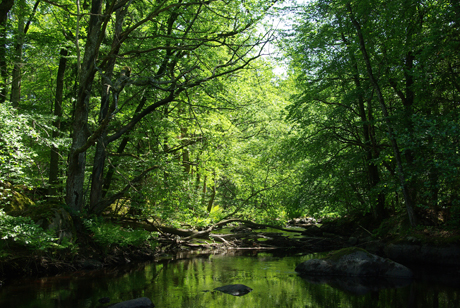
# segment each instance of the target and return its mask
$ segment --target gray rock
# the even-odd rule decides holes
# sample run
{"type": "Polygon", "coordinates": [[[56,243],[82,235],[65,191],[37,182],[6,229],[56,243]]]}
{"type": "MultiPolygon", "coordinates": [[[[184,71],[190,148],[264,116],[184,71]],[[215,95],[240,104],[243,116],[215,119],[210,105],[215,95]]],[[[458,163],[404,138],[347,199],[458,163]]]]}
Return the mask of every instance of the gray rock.
{"type": "Polygon", "coordinates": [[[236,296],[241,296],[247,294],[252,291],[252,289],[242,284],[235,284],[231,285],[228,285],[220,287],[213,289],[224,293],[230,294],[236,296]]]}
{"type": "Polygon", "coordinates": [[[141,297],[141,298],[134,299],[122,302],[109,306],[111,308],[150,308],[155,307],[151,300],[149,298],[145,297],[141,297]]]}
{"type": "Polygon", "coordinates": [[[325,258],[321,259],[314,259],[308,260],[298,265],[295,270],[300,274],[304,275],[353,276],[397,277],[411,278],[413,274],[411,270],[404,266],[388,259],[385,259],[358,248],[352,247],[333,252],[325,258]]]}

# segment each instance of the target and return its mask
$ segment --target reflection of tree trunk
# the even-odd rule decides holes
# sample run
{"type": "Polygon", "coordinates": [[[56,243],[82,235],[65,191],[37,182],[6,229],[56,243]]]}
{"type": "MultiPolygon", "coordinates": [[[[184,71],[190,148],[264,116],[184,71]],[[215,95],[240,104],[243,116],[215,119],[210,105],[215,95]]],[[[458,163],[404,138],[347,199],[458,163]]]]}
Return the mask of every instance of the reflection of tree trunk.
{"type": "Polygon", "coordinates": [[[413,308],[418,307],[417,304],[417,300],[416,302],[417,297],[416,294],[416,290],[414,282],[410,285],[410,291],[408,299],[407,307],[409,308],[413,308]]]}
{"type": "Polygon", "coordinates": [[[402,164],[401,154],[393,131],[393,127],[390,121],[384,98],[377,80],[375,79],[363,36],[360,24],[358,22],[354,17],[351,8],[351,6],[348,2],[347,7],[350,14],[350,17],[358,35],[359,43],[367,70],[368,76],[375,90],[386,122],[388,133],[392,146],[398,168],[400,183],[403,193],[407,212],[411,226],[416,226],[416,222],[413,208],[413,201],[407,186],[406,179],[402,164]]]}
{"type": "MultiPolygon", "coordinates": [[[[54,115],[56,118],[52,125],[57,129],[52,133],[52,139],[59,138],[62,113],[62,106],[64,83],[64,77],[66,68],[68,51],[64,48],[61,48],[60,53],[60,58],[56,81],[56,91],[54,109],[54,115]]],[[[49,194],[53,199],[58,193],[57,187],[59,184],[59,151],[56,147],[52,146],[50,156],[49,187],[49,194]]]]}
{"type": "Polygon", "coordinates": [[[7,42],[7,34],[6,27],[8,19],[8,14],[14,4],[14,0],[2,0],[0,3],[0,79],[1,77],[0,84],[0,103],[6,102],[7,88],[8,73],[7,64],[7,52],[6,54],[7,48],[6,44],[7,42]]]}
{"type": "Polygon", "coordinates": [[[433,297],[433,301],[431,305],[432,308],[439,308],[439,292],[436,288],[434,291],[433,297]]]}

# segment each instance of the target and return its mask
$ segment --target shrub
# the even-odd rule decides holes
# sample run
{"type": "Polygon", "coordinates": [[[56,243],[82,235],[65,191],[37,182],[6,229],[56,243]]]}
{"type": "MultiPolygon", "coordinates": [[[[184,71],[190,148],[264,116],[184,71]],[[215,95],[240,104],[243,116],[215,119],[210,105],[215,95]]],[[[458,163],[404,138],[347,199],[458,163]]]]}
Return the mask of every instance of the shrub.
{"type": "Polygon", "coordinates": [[[105,222],[100,219],[88,219],[83,222],[86,228],[93,233],[93,240],[97,243],[103,247],[109,248],[115,245],[122,247],[133,246],[140,246],[153,239],[156,234],[143,230],[134,230],[130,228],[124,228],[120,226],[111,223],[105,222]]]}

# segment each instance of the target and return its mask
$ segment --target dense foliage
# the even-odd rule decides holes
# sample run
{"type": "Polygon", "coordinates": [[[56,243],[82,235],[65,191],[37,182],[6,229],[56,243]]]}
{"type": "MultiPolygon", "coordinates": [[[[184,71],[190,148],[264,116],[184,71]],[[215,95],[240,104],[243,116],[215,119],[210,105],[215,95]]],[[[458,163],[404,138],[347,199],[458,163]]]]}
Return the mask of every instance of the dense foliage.
{"type": "MultiPolygon", "coordinates": [[[[22,193],[32,195],[36,206],[52,204],[65,210],[102,245],[129,245],[149,241],[149,235],[119,228],[106,222],[100,217],[127,218],[162,225],[204,227],[229,217],[236,217],[281,224],[289,218],[305,215],[325,216],[352,213],[371,213],[380,220],[394,213],[406,213],[413,227],[422,216],[435,224],[443,222],[456,225],[460,222],[459,185],[459,70],[460,4],[446,0],[364,1],[318,0],[280,9],[276,1],[173,1],[92,0],[60,1],[3,0],[0,6],[0,172],[3,206],[8,215],[27,216],[27,208],[11,205],[13,193],[4,187],[21,187],[22,193]],[[271,60],[262,55],[272,47],[279,32],[263,26],[279,9],[281,17],[293,17],[292,27],[284,31],[284,38],[278,41],[283,54],[282,62],[290,64],[282,76],[272,73],[271,60]]],[[[10,224],[16,220],[2,212],[1,221],[10,224]]],[[[16,237],[3,229],[2,237],[16,237]]]]}
{"type": "Polygon", "coordinates": [[[453,1],[420,1],[416,0],[398,1],[320,1],[313,1],[301,8],[293,30],[288,33],[286,47],[300,93],[289,108],[289,118],[296,126],[300,136],[293,141],[295,156],[308,160],[296,198],[299,206],[312,207],[319,211],[327,207],[341,213],[357,211],[373,212],[375,217],[383,218],[390,213],[406,211],[412,225],[416,225],[416,216],[427,216],[436,224],[440,216],[444,221],[457,224],[460,218],[458,189],[459,177],[458,135],[459,119],[459,74],[460,64],[458,55],[460,28],[460,5],[453,1]]]}
{"type": "Polygon", "coordinates": [[[288,217],[284,205],[291,191],[289,180],[295,170],[280,160],[283,150],[280,141],[285,138],[289,129],[282,116],[289,99],[289,83],[273,73],[269,60],[263,57],[268,45],[276,38],[272,29],[263,26],[265,16],[273,12],[276,2],[254,1],[102,1],[40,1],[18,0],[1,2],[6,14],[0,22],[1,82],[0,117],[0,178],[5,208],[10,215],[30,215],[26,206],[11,205],[13,193],[4,187],[16,187],[16,193],[30,195],[37,206],[52,204],[62,207],[102,245],[123,244],[120,238],[145,241],[144,234],[136,234],[105,223],[100,217],[127,218],[178,227],[184,224],[200,228],[228,217],[238,217],[282,222],[288,217]]]}

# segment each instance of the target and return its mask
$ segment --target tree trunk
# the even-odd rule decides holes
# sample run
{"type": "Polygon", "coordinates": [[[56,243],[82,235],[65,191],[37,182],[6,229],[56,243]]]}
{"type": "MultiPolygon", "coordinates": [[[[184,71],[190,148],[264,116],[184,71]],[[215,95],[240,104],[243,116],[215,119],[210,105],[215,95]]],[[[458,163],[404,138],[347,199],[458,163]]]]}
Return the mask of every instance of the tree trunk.
{"type": "MultiPolygon", "coordinates": [[[[366,113],[362,88],[359,76],[359,72],[357,62],[354,53],[350,48],[344,34],[342,32],[342,37],[348,48],[350,58],[354,72],[353,77],[354,82],[359,94],[357,99],[359,112],[362,124],[362,129],[364,141],[364,149],[366,153],[366,157],[365,162],[367,170],[370,189],[371,190],[377,187],[380,181],[378,169],[373,160],[378,157],[378,153],[374,156],[371,134],[371,129],[370,119],[372,115],[370,103],[368,109],[369,120],[366,113]]],[[[373,215],[376,220],[381,220],[386,217],[385,204],[385,196],[381,191],[378,195],[376,202],[373,206],[373,215]]]]}
{"type": "MultiPolygon", "coordinates": [[[[52,125],[57,129],[52,132],[52,139],[58,138],[60,134],[59,129],[60,131],[62,112],[62,106],[64,83],[64,77],[66,68],[68,52],[66,48],[61,48],[60,53],[60,58],[56,81],[56,91],[54,109],[54,115],[56,118],[52,125]]],[[[50,160],[49,183],[49,190],[48,192],[52,199],[56,199],[58,194],[59,178],[60,169],[59,171],[59,149],[53,146],[51,147],[50,160]]]]}
{"type": "Polygon", "coordinates": [[[14,50],[14,62],[12,74],[12,81],[10,101],[11,101],[14,108],[18,108],[21,94],[21,80],[22,82],[21,70],[23,65],[22,62],[23,45],[24,37],[24,27],[25,17],[24,19],[25,4],[24,0],[21,0],[17,8],[17,12],[16,14],[18,21],[17,31],[16,36],[16,42],[14,50]]]}
{"type": "Polygon", "coordinates": [[[77,215],[83,208],[85,200],[84,193],[84,184],[86,161],[86,152],[85,145],[89,136],[88,123],[89,102],[95,73],[95,63],[97,59],[101,40],[101,31],[102,17],[101,12],[103,0],[93,0],[92,5],[84,57],[82,65],[77,97],[75,105],[73,124],[72,143],[69,156],[69,161],[66,188],[66,203],[70,210],[72,215],[77,215]]]}
{"type": "MultiPolygon", "coordinates": [[[[115,171],[118,166],[118,164],[115,160],[109,167],[107,174],[104,179],[103,181],[102,198],[105,198],[110,187],[115,171]]],[[[121,154],[124,152],[125,148],[128,143],[129,139],[129,131],[124,138],[122,140],[119,145],[117,149],[117,154],[121,154]]],[[[139,104],[136,108],[135,113],[136,114],[142,110],[146,102],[146,98],[147,97],[143,96],[140,103],[139,104]]]]}
{"type": "MultiPolygon", "coordinates": [[[[97,142],[91,178],[90,203],[90,211],[92,211],[100,201],[102,197],[103,178],[104,174],[103,173],[105,165],[106,155],[106,148],[108,144],[107,139],[107,132],[105,128],[97,142]]],[[[108,115],[110,100],[110,86],[103,81],[102,90],[102,94],[100,110],[99,117],[99,123],[102,123],[103,120],[110,115],[108,115]]],[[[110,61],[105,72],[107,78],[111,79],[113,75],[113,71],[115,63],[114,58],[112,58],[112,61],[110,61]]]]}
{"type": "Polygon", "coordinates": [[[351,20],[356,30],[359,40],[359,44],[366,67],[368,76],[374,89],[375,90],[386,122],[388,134],[390,139],[398,168],[399,178],[400,184],[403,192],[406,208],[410,223],[412,227],[416,227],[416,221],[413,208],[413,202],[407,187],[406,180],[402,164],[401,154],[393,131],[393,127],[390,121],[384,98],[377,80],[375,79],[363,36],[360,24],[358,22],[354,17],[350,4],[348,2],[347,7],[351,20]]]}
{"type": "Polygon", "coordinates": [[[211,195],[209,201],[208,200],[207,211],[210,213],[214,205],[214,203],[216,195],[216,187],[217,183],[216,178],[216,173],[214,169],[213,176],[213,183],[211,195]]]}
{"type": "Polygon", "coordinates": [[[0,3],[0,79],[0,103],[6,102],[7,90],[8,73],[7,62],[7,33],[6,29],[8,18],[8,13],[11,9],[14,4],[14,0],[2,0],[0,3]]]}
{"type": "MultiPolygon", "coordinates": [[[[91,179],[90,204],[90,212],[96,209],[102,198],[103,194],[103,187],[104,171],[106,158],[106,154],[108,142],[107,137],[107,130],[104,129],[97,141],[96,151],[94,159],[93,168],[91,179]]],[[[110,108],[110,93],[113,92],[113,99],[118,101],[118,95],[123,89],[123,80],[130,76],[127,69],[123,69],[120,75],[119,80],[113,83],[113,86],[120,88],[111,89],[112,86],[103,81],[102,84],[102,96],[99,117],[99,123],[102,123],[107,117],[111,117],[110,113],[116,108],[116,101],[113,102],[114,106],[110,108]]],[[[120,38],[122,31],[123,22],[127,12],[127,6],[119,9],[116,13],[115,27],[115,31],[112,43],[112,49],[113,53],[107,64],[105,72],[105,77],[110,80],[112,80],[117,57],[120,49],[120,38]]]]}

